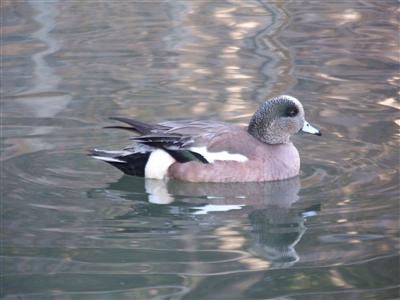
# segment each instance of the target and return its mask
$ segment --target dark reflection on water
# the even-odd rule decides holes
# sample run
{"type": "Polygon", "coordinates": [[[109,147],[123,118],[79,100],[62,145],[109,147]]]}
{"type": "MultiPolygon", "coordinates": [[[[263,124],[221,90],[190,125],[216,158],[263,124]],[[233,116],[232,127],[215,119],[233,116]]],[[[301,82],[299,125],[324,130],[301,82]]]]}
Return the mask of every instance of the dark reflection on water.
{"type": "Polygon", "coordinates": [[[30,2],[2,1],[1,156],[2,254],[1,297],[5,299],[37,298],[56,299],[138,298],[237,299],[253,298],[330,299],[399,298],[399,117],[398,3],[393,1],[321,2],[204,2],[200,1],[140,2],[30,2]],[[173,181],[166,182],[123,176],[117,171],[84,155],[86,149],[94,147],[119,149],[127,144],[127,133],[101,129],[108,124],[108,116],[121,115],[152,121],[192,118],[219,119],[245,125],[263,99],[283,93],[298,97],[305,106],[307,119],[324,131],[321,139],[297,134],[292,138],[302,157],[301,177],[279,182],[222,184],[196,184],[173,181]]]}

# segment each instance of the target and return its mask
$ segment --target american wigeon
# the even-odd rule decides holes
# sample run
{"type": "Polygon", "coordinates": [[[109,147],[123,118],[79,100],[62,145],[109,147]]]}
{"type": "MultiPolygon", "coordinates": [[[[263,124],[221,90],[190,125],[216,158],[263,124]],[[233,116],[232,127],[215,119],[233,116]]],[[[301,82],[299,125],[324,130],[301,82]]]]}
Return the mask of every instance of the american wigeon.
{"type": "Polygon", "coordinates": [[[116,167],[125,173],[131,175],[157,179],[169,178],[194,182],[228,182],[267,181],[280,180],[297,176],[300,168],[300,160],[298,151],[290,141],[290,135],[300,131],[321,136],[320,131],[307,123],[304,117],[304,109],[300,102],[294,97],[283,95],[263,102],[251,119],[247,130],[236,125],[217,121],[171,121],[154,125],[120,117],[110,118],[126,123],[132,127],[114,126],[108,128],[121,128],[136,132],[142,135],[131,138],[135,143],[120,151],[90,150],[90,156],[102,160],[116,167]]]}

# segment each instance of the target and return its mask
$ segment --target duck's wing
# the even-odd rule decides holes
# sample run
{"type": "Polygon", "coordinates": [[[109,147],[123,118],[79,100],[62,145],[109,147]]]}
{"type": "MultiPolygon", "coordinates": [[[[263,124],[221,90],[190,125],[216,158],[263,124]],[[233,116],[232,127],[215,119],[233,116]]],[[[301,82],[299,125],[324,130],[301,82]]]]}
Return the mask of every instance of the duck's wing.
{"type": "Polygon", "coordinates": [[[129,130],[141,134],[138,136],[132,137],[131,140],[158,148],[161,147],[165,147],[171,150],[186,149],[193,147],[206,147],[211,140],[218,136],[226,134],[231,125],[227,123],[215,121],[174,121],[157,124],[150,124],[122,117],[111,117],[110,119],[116,120],[130,125],[130,127],[122,126],[108,126],[104,128],[113,128],[129,130]]]}
{"type": "MultiPolygon", "coordinates": [[[[110,118],[130,125],[130,127],[120,126],[109,126],[105,128],[113,128],[129,130],[140,134],[141,135],[129,138],[135,142],[135,144],[127,147],[120,154],[117,158],[111,154],[102,160],[107,160],[111,163],[110,157],[116,158],[118,160],[125,156],[127,150],[133,153],[139,152],[150,152],[157,148],[159,148],[165,151],[172,156],[175,160],[179,162],[198,161],[202,163],[208,163],[207,159],[204,158],[202,154],[192,150],[195,144],[199,147],[205,147],[209,138],[206,138],[201,127],[207,124],[207,122],[204,123],[196,121],[186,121],[168,122],[160,124],[149,124],[127,118],[117,117],[110,118]],[[136,143],[149,147],[147,148],[136,146],[136,143]],[[200,142],[197,138],[201,138],[200,142]]],[[[106,157],[104,153],[97,152],[97,156],[106,157]]]]}
{"type": "MultiPolygon", "coordinates": [[[[173,121],[156,124],[149,124],[125,118],[114,117],[113,119],[123,122],[131,126],[123,129],[129,129],[137,132],[143,135],[130,138],[136,142],[154,148],[160,148],[166,151],[179,162],[185,162],[195,160],[204,163],[213,162],[216,160],[237,160],[242,161],[246,159],[247,155],[245,153],[246,141],[249,137],[253,139],[247,131],[240,127],[232,124],[218,121],[189,121],[185,120],[181,121],[173,121]],[[241,140],[245,143],[240,143],[241,140]]],[[[122,128],[117,126],[115,128],[122,128]]]]}
{"type": "Polygon", "coordinates": [[[103,128],[114,128],[127,130],[132,131],[139,133],[143,135],[150,134],[155,127],[157,127],[158,126],[154,124],[150,124],[131,119],[122,117],[110,117],[111,120],[116,120],[127,124],[131,126],[132,127],[120,126],[107,126],[103,128]]]}

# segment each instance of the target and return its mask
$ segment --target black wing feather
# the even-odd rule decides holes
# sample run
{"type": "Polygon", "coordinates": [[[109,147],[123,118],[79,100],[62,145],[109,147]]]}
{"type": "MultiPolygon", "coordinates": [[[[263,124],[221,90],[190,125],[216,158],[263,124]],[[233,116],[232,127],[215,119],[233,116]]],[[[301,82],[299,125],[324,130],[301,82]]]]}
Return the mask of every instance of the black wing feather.
{"type": "Polygon", "coordinates": [[[127,124],[131,126],[132,128],[120,126],[116,126],[106,127],[109,128],[118,128],[122,129],[133,130],[145,135],[149,134],[153,131],[152,130],[156,128],[156,125],[150,124],[126,118],[120,117],[110,117],[110,119],[119,121],[127,124]]]}

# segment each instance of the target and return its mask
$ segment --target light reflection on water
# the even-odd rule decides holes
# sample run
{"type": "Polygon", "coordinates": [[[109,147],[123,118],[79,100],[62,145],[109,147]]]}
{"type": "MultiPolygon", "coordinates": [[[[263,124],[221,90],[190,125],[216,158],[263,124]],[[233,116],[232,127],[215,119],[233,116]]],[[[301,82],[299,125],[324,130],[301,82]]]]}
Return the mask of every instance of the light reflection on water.
{"type": "Polygon", "coordinates": [[[183,298],[201,299],[230,298],[268,298],[277,297],[338,299],[347,298],[395,298],[399,295],[398,142],[398,4],[389,2],[326,3],[198,2],[137,3],[125,2],[80,3],[67,1],[55,3],[4,3],[2,97],[2,297],[9,300],[22,297],[67,298],[183,298]],[[119,149],[127,144],[127,133],[101,129],[112,115],[132,116],[147,121],[193,118],[220,119],[245,125],[262,100],[281,93],[294,95],[303,102],[308,120],[323,130],[322,138],[294,135],[293,140],[302,157],[301,178],[269,183],[216,184],[150,181],[121,175],[118,171],[85,156],[85,150],[92,147],[119,149]]]}

